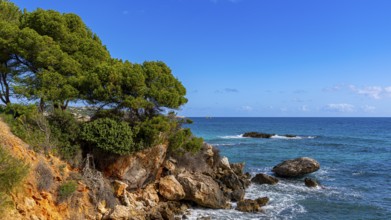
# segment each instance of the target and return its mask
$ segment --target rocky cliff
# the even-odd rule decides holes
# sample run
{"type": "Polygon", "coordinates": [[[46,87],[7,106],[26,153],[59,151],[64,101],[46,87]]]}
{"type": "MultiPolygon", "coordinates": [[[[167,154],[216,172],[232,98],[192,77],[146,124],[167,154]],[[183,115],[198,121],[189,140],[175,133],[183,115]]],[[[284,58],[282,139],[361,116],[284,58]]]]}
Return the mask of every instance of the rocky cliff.
{"type": "Polygon", "coordinates": [[[24,180],[21,186],[15,189],[11,196],[14,204],[2,217],[6,219],[128,219],[174,219],[174,215],[182,215],[191,206],[195,205],[210,208],[230,208],[230,201],[243,201],[245,189],[250,184],[249,175],[243,174],[243,164],[230,164],[226,157],[221,158],[216,150],[212,146],[205,144],[200,152],[194,155],[189,153],[182,155],[168,154],[166,145],[159,145],[128,156],[122,156],[114,160],[109,160],[99,165],[104,167],[100,171],[93,169],[93,158],[86,157],[83,168],[73,169],[67,163],[52,155],[46,155],[34,152],[29,146],[11,133],[7,125],[0,120],[0,144],[11,152],[13,156],[24,160],[30,167],[28,176],[24,180]],[[67,198],[62,198],[60,188],[70,181],[76,182],[76,190],[67,198]]]}

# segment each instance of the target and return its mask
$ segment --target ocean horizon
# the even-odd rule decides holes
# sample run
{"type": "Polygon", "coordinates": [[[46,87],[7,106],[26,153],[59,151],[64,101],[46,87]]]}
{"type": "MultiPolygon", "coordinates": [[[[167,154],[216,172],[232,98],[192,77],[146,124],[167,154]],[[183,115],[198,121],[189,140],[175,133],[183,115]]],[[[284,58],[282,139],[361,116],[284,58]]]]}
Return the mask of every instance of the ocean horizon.
{"type": "Polygon", "coordinates": [[[222,156],[228,157],[231,163],[245,162],[245,170],[253,176],[258,173],[273,175],[272,167],[285,160],[300,157],[310,157],[315,159],[320,163],[321,167],[318,171],[306,176],[317,180],[323,186],[315,189],[306,187],[303,182],[304,178],[283,179],[276,185],[259,185],[253,184],[247,189],[245,198],[253,199],[266,196],[271,200],[261,213],[243,213],[233,210],[192,209],[191,218],[195,219],[208,216],[214,219],[389,219],[391,215],[391,131],[391,118],[382,117],[240,117],[188,117],[195,122],[189,125],[195,135],[203,137],[206,142],[218,148],[222,156]],[[243,138],[243,133],[253,131],[275,134],[269,139],[243,138]],[[293,138],[286,138],[285,134],[297,135],[293,138]]]}

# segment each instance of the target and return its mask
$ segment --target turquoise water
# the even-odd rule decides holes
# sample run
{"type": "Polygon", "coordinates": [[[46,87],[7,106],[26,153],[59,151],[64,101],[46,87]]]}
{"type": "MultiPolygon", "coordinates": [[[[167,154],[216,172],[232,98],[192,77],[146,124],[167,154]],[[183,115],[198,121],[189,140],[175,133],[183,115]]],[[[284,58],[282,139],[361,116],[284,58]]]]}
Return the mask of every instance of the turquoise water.
{"type": "Polygon", "coordinates": [[[253,175],[260,172],[271,174],[272,167],[284,160],[305,156],[315,158],[321,165],[321,169],[309,176],[318,180],[324,188],[311,189],[304,186],[303,179],[295,179],[283,180],[275,186],[261,185],[251,185],[246,193],[246,198],[255,198],[267,195],[270,199],[269,205],[265,207],[263,213],[250,214],[238,212],[234,210],[210,210],[196,209],[192,211],[192,217],[210,216],[214,219],[391,219],[391,118],[209,118],[191,118],[194,122],[190,127],[195,135],[202,137],[209,143],[219,148],[222,155],[227,156],[231,162],[246,162],[245,169],[253,175]],[[250,131],[254,131],[277,134],[273,139],[262,139],[244,138],[240,135],[250,131]],[[279,135],[294,134],[298,138],[284,138],[279,135]]]}

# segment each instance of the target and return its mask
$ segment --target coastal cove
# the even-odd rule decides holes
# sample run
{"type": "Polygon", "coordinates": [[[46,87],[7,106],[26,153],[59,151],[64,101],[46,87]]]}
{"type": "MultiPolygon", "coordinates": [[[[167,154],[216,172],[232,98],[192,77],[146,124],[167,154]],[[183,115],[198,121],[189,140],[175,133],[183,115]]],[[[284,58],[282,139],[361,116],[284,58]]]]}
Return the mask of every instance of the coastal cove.
{"type": "Polygon", "coordinates": [[[250,172],[253,176],[258,173],[273,175],[272,168],[283,160],[306,156],[316,159],[321,165],[320,170],[306,176],[316,179],[323,188],[309,188],[304,185],[304,178],[294,179],[281,179],[277,185],[260,185],[252,184],[246,191],[245,198],[253,199],[264,196],[269,197],[270,201],[267,206],[263,207],[264,213],[246,214],[233,210],[210,210],[196,209],[192,210],[192,217],[210,216],[214,219],[388,219],[391,215],[391,201],[389,197],[391,193],[391,176],[389,172],[391,153],[391,118],[386,118],[190,118],[195,122],[189,126],[196,135],[204,138],[206,142],[218,148],[223,156],[227,156],[232,163],[239,162],[245,162],[245,171],[250,172]],[[250,131],[254,131],[280,135],[270,139],[244,138],[240,135],[250,131]],[[282,138],[283,133],[297,135],[297,138],[282,138]]]}

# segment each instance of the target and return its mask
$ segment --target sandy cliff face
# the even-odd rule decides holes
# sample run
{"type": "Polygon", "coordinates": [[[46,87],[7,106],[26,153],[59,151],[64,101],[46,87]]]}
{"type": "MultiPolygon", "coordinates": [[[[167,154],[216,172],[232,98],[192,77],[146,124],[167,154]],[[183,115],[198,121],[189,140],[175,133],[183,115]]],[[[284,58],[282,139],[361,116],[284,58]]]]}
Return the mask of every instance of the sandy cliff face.
{"type": "Polygon", "coordinates": [[[6,213],[2,213],[1,219],[32,219],[36,220],[41,219],[90,219],[94,218],[94,206],[89,202],[88,195],[88,190],[86,186],[78,181],[77,191],[72,197],[61,203],[57,203],[57,192],[58,186],[62,184],[72,172],[69,166],[58,158],[50,155],[46,156],[38,154],[31,150],[27,144],[11,133],[9,128],[4,122],[0,120],[0,145],[8,149],[11,154],[17,158],[24,160],[30,166],[29,173],[21,185],[15,189],[11,196],[15,206],[8,209],[6,213]],[[37,173],[37,166],[43,166],[48,169],[45,171],[51,172],[51,183],[47,190],[38,190],[39,180],[39,176],[37,173]]]}

